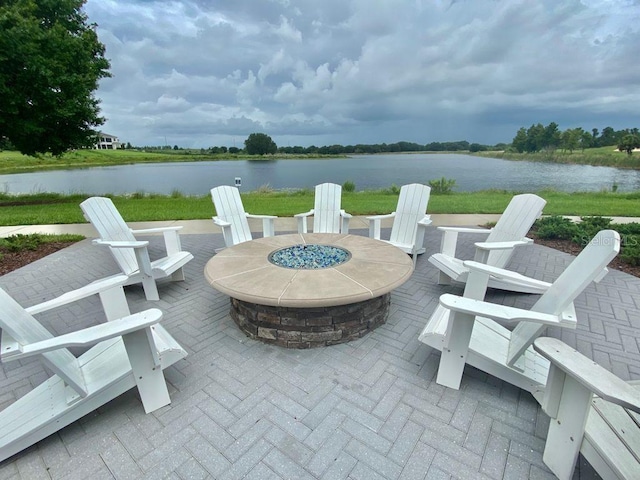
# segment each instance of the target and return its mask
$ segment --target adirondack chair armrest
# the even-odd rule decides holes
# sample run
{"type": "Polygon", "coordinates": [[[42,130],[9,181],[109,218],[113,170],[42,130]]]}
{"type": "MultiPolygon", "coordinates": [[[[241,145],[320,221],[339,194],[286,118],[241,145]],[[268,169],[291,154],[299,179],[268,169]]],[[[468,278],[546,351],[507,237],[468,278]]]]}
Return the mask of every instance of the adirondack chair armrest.
{"type": "Polygon", "coordinates": [[[175,232],[181,230],[184,226],[168,226],[164,227],[157,227],[145,229],[131,229],[131,231],[134,235],[139,234],[143,234],[141,235],[148,234],[156,233],[175,232]]]}
{"type": "Polygon", "coordinates": [[[575,326],[576,321],[573,309],[570,308],[566,311],[559,315],[546,314],[538,312],[516,308],[458,296],[450,294],[444,294],[440,296],[439,304],[452,311],[471,315],[484,317],[508,323],[517,323],[523,321],[563,327],[567,326],[571,327],[575,326]]]}
{"type": "Polygon", "coordinates": [[[490,229],[459,227],[440,227],[436,227],[443,232],[441,243],[441,247],[440,252],[445,255],[452,257],[456,256],[458,233],[479,233],[488,235],[491,231],[490,229]]]}
{"type": "Polygon", "coordinates": [[[27,312],[33,315],[75,302],[81,299],[89,297],[106,291],[113,288],[126,285],[129,277],[125,275],[116,275],[114,276],[105,278],[91,283],[78,289],[65,293],[55,298],[30,307],[24,308],[27,312]]]}
{"type": "Polygon", "coordinates": [[[365,217],[369,222],[369,238],[380,240],[381,236],[380,229],[381,231],[381,220],[395,217],[396,213],[395,211],[389,214],[385,214],[370,216],[365,217]]]}
{"type": "Polygon", "coordinates": [[[223,220],[218,217],[214,216],[215,217],[212,217],[214,224],[223,228],[227,227],[231,227],[231,223],[223,220]]]}
{"type": "Polygon", "coordinates": [[[340,216],[345,219],[350,219],[352,218],[352,214],[347,213],[345,210],[340,210],[340,216]]]}
{"type": "Polygon", "coordinates": [[[534,341],[534,349],[541,355],[549,360],[553,365],[602,398],[608,401],[640,413],[640,397],[638,397],[638,390],[615,375],[556,338],[540,337],[534,341]]]}
{"type": "Polygon", "coordinates": [[[488,265],[476,261],[468,260],[463,262],[463,265],[471,271],[475,271],[484,273],[500,279],[512,281],[524,285],[541,288],[546,290],[553,284],[532,278],[523,275],[516,272],[488,265]]]}
{"type": "Polygon", "coordinates": [[[307,233],[308,231],[307,218],[314,214],[315,209],[312,209],[307,212],[296,214],[294,216],[297,220],[297,229],[299,234],[307,233]]]}
{"type": "Polygon", "coordinates": [[[307,212],[296,214],[293,216],[296,218],[298,218],[310,216],[314,214],[314,209],[312,209],[307,212]]]}
{"type": "Polygon", "coordinates": [[[145,248],[149,245],[149,241],[111,241],[99,239],[95,239],[91,242],[95,245],[106,246],[114,248],[132,248],[136,249],[145,248]]]}
{"type": "Polygon", "coordinates": [[[269,215],[253,214],[245,213],[248,218],[265,219],[270,219],[274,220],[278,218],[277,216],[269,215]]]}
{"type": "Polygon", "coordinates": [[[176,254],[182,251],[179,232],[184,226],[167,226],[165,227],[161,227],[133,230],[130,231],[134,234],[142,234],[163,233],[165,245],[165,249],[168,255],[176,254]]]}
{"type": "Polygon", "coordinates": [[[3,349],[2,354],[3,360],[15,360],[64,348],[73,347],[84,347],[96,344],[102,341],[123,335],[149,327],[158,323],[162,317],[162,312],[158,309],[153,308],[123,318],[52,338],[26,345],[21,345],[16,342],[3,342],[3,349]]]}
{"type": "Polygon", "coordinates": [[[492,229],[478,228],[463,227],[449,226],[440,226],[436,228],[444,233],[450,232],[459,233],[468,233],[487,234],[491,233],[492,229]]]}
{"type": "Polygon", "coordinates": [[[418,225],[427,226],[431,225],[432,223],[432,221],[430,215],[425,215],[422,219],[418,221],[418,225]]]}
{"type": "Polygon", "coordinates": [[[263,231],[263,237],[270,237],[275,235],[275,228],[274,221],[279,217],[271,215],[250,214],[245,212],[246,217],[249,218],[262,219],[263,231]]]}
{"type": "Polygon", "coordinates": [[[396,213],[395,211],[388,214],[383,214],[370,216],[364,217],[369,221],[377,221],[388,218],[392,218],[395,217],[396,213]]]}
{"type": "Polygon", "coordinates": [[[524,240],[511,241],[499,242],[476,242],[475,245],[478,249],[487,250],[505,250],[514,248],[518,246],[526,245],[532,243],[529,239],[524,240]]]}

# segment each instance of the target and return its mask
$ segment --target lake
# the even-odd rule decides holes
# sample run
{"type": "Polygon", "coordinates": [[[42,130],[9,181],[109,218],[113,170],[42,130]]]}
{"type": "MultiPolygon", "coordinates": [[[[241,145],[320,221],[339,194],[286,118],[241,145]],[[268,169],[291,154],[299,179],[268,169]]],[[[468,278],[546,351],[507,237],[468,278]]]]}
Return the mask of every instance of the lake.
{"type": "Polygon", "coordinates": [[[533,192],[548,188],[569,192],[611,190],[615,184],[620,192],[640,191],[640,171],[602,167],[514,161],[454,154],[390,154],[386,155],[365,155],[334,159],[286,160],[233,160],[225,161],[143,164],[5,175],[0,175],[0,190],[15,194],[50,192],[65,194],[82,193],[96,195],[108,193],[123,194],[138,192],[168,194],[177,191],[187,195],[207,195],[212,187],[224,184],[233,185],[236,177],[241,177],[241,191],[252,191],[266,184],[275,189],[311,188],[317,184],[328,182],[342,184],[346,181],[354,182],[357,190],[386,188],[394,184],[399,186],[413,182],[423,183],[443,177],[456,180],[456,191],[474,191],[494,188],[517,192],[533,192]]]}

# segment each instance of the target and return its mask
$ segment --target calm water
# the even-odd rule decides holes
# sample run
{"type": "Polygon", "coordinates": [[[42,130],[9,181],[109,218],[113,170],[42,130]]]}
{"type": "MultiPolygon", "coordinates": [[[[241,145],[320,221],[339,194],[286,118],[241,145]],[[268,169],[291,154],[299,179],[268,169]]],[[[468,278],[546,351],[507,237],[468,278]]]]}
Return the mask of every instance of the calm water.
{"type": "Polygon", "coordinates": [[[10,193],[36,193],[41,192],[102,194],[106,193],[123,194],[137,192],[168,194],[176,190],[188,195],[206,195],[212,187],[224,184],[233,185],[235,177],[242,177],[241,191],[254,190],[266,184],[275,189],[311,188],[317,184],[327,182],[342,184],[346,181],[354,181],[357,190],[381,188],[417,182],[423,183],[443,177],[456,179],[456,191],[474,191],[494,188],[520,192],[537,191],[548,187],[567,192],[610,190],[615,183],[620,191],[640,191],[640,171],[600,167],[520,162],[460,155],[397,154],[357,156],[349,158],[309,160],[227,161],[145,164],[7,175],[0,175],[0,190],[10,193]]]}

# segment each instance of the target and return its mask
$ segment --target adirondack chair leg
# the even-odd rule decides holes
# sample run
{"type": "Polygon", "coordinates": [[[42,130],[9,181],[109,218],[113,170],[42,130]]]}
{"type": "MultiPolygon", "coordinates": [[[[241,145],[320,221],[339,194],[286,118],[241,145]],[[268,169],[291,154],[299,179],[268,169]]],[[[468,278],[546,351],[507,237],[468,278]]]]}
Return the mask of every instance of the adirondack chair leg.
{"type": "Polygon", "coordinates": [[[440,252],[445,255],[452,257],[455,257],[458,236],[458,232],[452,231],[444,231],[441,240],[441,245],[440,252]]]}
{"type": "Polygon", "coordinates": [[[100,300],[107,319],[109,321],[125,317],[130,315],[130,311],[123,287],[119,286],[100,292],[99,294],[100,300]]]}
{"type": "MultiPolygon", "coordinates": [[[[454,312],[450,320],[445,340],[446,344],[443,349],[438,372],[437,383],[455,389],[459,388],[467,356],[475,319],[473,315],[454,312]]],[[[472,271],[465,286],[464,297],[483,301],[488,286],[489,276],[481,272],[472,271]]]]}
{"type": "Polygon", "coordinates": [[[303,217],[299,217],[297,218],[297,222],[298,234],[302,234],[307,232],[307,217],[305,216],[303,217]]]}
{"type": "Polygon", "coordinates": [[[154,276],[152,270],[148,252],[146,249],[135,249],[135,253],[140,271],[141,281],[145,294],[147,300],[154,301],[159,300],[159,294],[154,276]]]}
{"type": "Polygon", "coordinates": [[[452,278],[441,271],[439,271],[438,282],[439,285],[450,285],[452,281],[452,278]]]}
{"type": "Polygon", "coordinates": [[[172,255],[181,252],[182,250],[179,233],[178,231],[164,231],[163,234],[165,245],[167,255],[172,255]]]}
{"type": "Polygon", "coordinates": [[[548,402],[545,396],[545,403],[549,402],[549,409],[548,413],[551,419],[543,457],[545,463],[560,480],[568,480],[572,478],[582,441],[592,397],[591,391],[571,377],[566,375],[553,365],[549,373],[554,377],[548,385],[544,395],[548,395],[547,391],[562,393],[562,398],[557,406],[557,412],[555,416],[553,401],[548,402]]]}
{"type": "Polygon", "coordinates": [[[426,231],[426,227],[423,225],[418,225],[416,231],[416,235],[414,243],[415,255],[421,254],[425,252],[424,244],[424,240],[426,231]]]}
{"type": "Polygon", "coordinates": [[[369,238],[380,240],[381,236],[381,223],[380,219],[374,219],[370,221],[369,228],[369,238]]]}
{"type": "Polygon", "coordinates": [[[264,218],[262,222],[263,224],[263,236],[266,237],[270,237],[275,236],[275,230],[274,221],[271,219],[264,218]]]}
{"type": "Polygon", "coordinates": [[[225,247],[230,247],[234,245],[232,234],[231,227],[230,225],[222,227],[223,238],[225,243],[225,247]]]}
{"type": "Polygon", "coordinates": [[[341,233],[344,234],[348,234],[349,230],[349,223],[350,219],[347,217],[342,217],[341,233]]]}
{"type": "Polygon", "coordinates": [[[137,387],[146,413],[149,413],[170,403],[170,398],[166,383],[157,353],[156,347],[152,335],[151,327],[145,329],[133,332],[122,337],[125,345],[137,387]]]}
{"type": "Polygon", "coordinates": [[[184,269],[180,268],[171,274],[171,280],[174,281],[184,281],[185,279],[184,269]]]}
{"type": "Polygon", "coordinates": [[[472,315],[455,312],[449,322],[448,328],[444,345],[442,350],[436,382],[441,385],[457,390],[459,389],[465,365],[474,322],[474,316],[472,315]]]}

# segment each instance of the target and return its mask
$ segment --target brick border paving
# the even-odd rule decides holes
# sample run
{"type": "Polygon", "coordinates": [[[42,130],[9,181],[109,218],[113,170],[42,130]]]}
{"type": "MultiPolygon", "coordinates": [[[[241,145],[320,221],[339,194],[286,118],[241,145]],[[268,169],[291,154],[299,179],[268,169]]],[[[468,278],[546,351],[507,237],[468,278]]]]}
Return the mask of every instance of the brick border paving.
{"type": "MultiPolygon", "coordinates": [[[[417,341],[418,334],[443,292],[461,293],[461,288],[436,286],[437,273],[426,258],[439,247],[439,234],[431,228],[426,238],[427,253],[419,258],[416,272],[409,281],[392,293],[388,322],[360,340],[346,344],[307,350],[288,350],[249,339],[241,333],[229,316],[229,298],[213,290],[203,278],[204,263],[224,244],[219,234],[184,235],[182,245],[196,256],[186,267],[187,281],[178,283],[160,282],[160,301],[152,304],[165,312],[163,324],[189,352],[188,357],[165,371],[173,403],[146,416],[134,389],[34,446],[0,464],[0,479],[79,478],[358,479],[470,478],[474,479],[554,478],[541,460],[548,421],[531,395],[472,368],[467,368],[459,392],[435,384],[439,353],[417,341]]],[[[640,378],[640,279],[613,270],[600,284],[591,287],[576,303],[580,324],[576,331],[548,330],[626,380],[640,378]]],[[[85,241],[0,278],[0,285],[26,307],[116,271],[109,254],[85,241]]],[[[36,359],[0,365],[0,409],[48,376],[36,359]]],[[[514,270],[546,280],[553,280],[572,258],[568,255],[537,245],[521,248],[511,265],[514,270]]],[[[101,321],[98,299],[90,299],[39,317],[51,330],[59,334],[101,321]]],[[[537,297],[491,290],[488,300],[528,308],[537,297]]],[[[149,308],[140,286],[126,287],[132,312],[149,308]]],[[[464,256],[471,257],[473,236],[464,237],[460,248],[464,256]]],[[[592,469],[583,462],[574,478],[594,478],[592,469]]],[[[159,254],[162,240],[151,236],[152,254],[159,254]]]]}

